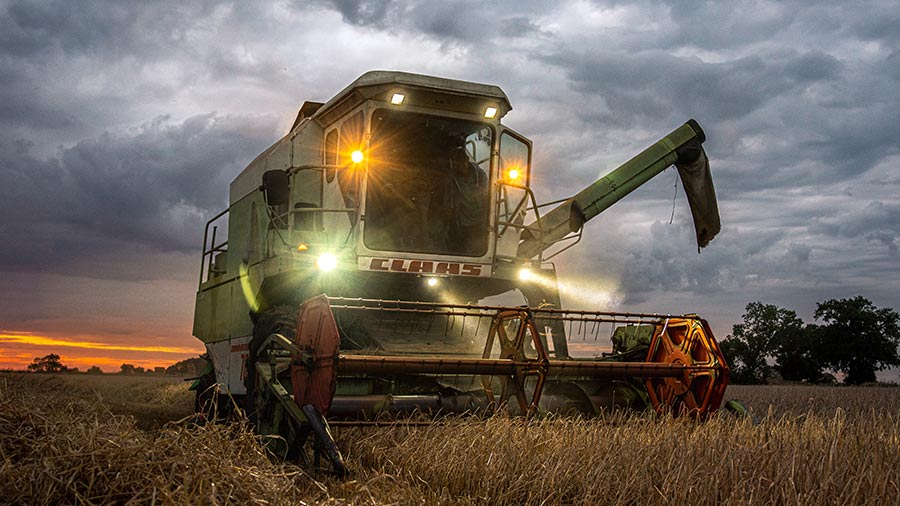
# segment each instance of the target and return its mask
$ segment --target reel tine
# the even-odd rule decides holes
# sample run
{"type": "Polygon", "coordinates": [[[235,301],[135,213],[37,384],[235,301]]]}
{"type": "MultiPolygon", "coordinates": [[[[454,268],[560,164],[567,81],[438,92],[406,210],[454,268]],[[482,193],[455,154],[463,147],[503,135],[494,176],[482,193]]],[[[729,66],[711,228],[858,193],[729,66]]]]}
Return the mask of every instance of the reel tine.
{"type": "Polygon", "coordinates": [[[451,327],[451,323],[454,317],[453,315],[447,315],[445,319],[444,320],[444,328],[443,335],[445,336],[449,336],[449,334],[451,327]]]}

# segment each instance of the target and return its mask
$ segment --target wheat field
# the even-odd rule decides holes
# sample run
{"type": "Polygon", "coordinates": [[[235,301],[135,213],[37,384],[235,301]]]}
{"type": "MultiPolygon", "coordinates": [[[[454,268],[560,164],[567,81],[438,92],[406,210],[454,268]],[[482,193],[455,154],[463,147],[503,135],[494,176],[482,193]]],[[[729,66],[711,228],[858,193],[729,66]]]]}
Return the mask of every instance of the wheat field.
{"type": "Polygon", "coordinates": [[[335,427],[335,438],[351,468],[350,477],[341,480],[272,459],[263,450],[259,439],[240,423],[199,426],[192,421],[193,396],[183,381],[167,378],[114,376],[1,374],[0,379],[0,504],[327,504],[582,505],[605,504],[898,504],[900,493],[900,388],[777,386],[729,388],[727,397],[744,399],[754,409],[754,420],[720,415],[702,423],[643,414],[611,414],[595,420],[551,419],[527,422],[502,418],[454,420],[429,426],[335,427]]]}

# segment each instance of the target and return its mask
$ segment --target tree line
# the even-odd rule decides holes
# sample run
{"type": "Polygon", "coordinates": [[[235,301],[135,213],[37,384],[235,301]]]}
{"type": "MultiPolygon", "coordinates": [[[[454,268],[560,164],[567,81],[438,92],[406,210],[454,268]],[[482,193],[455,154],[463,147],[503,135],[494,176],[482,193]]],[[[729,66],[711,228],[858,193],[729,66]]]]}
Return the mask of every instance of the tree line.
{"type": "Polygon", "coordinates": [[[845,384],[862,384],[876,381],[876,371],[899,365],[898,346],[900,342],[900,315],[891,308],[879,308],[862,296],[846,299],[832,299],[819,303],[814,313],[815,323],[804,323],[794,311],[757,301],[747,304],[741,323],[733,325],[733,332],[719,344],[731,368],[732,381],[738,383],[761,384],[779,376],[785,381],[803,381],[815,383],[836,382],[833,373],[841,373],[845,384]]]}
{"type": "MultiPolygon", "coordinates": [[[[126,363],[121,364],[118,374],[131,375],[190,375],[199,374],[205,365],[205,359],[197,357],[184,360],[167,367],[158,366],[153,368],[146,368],[126,363]]],[[[52,353],[42,357],[35,357],[31,364],[26,367],[29,372],[42,373],[81,373],[77,367],[69,367],[63,364],[58,354],[52,353]]],[[[87,374],[105,374],[99,366],[94,365],[83,372],[87,374]]]]}

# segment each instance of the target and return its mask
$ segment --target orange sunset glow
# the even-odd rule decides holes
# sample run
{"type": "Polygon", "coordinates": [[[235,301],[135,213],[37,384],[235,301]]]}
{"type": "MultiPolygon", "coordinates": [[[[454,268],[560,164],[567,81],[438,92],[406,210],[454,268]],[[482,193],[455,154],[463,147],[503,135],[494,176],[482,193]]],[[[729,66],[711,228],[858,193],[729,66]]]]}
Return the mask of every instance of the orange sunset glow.
{"type": "Polygon", "coordinates": [[[105,336],[78,336],[56,337],[26,332],[0,330],[0,369],[25,369],[35,358],[54,353],[60,356],[63,364],[83,370],[95,365],[107,372],[118,371],[122,363],[126,363],[149,369],[156,367],[166,367],[185,359],[195,357],[203,352],[202,346],[169,346],[146,344],[149,338],[143,338],[133,344],[117,343],[105,336]]]}

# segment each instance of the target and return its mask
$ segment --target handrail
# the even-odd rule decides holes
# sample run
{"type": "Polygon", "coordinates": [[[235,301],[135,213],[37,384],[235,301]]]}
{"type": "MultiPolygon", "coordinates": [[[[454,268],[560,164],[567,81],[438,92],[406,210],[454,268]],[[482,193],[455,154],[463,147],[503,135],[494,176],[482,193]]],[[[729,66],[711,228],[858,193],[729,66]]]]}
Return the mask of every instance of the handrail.
{"type": "Polygon", "coordinates": [[[201,259],[201,266],[198,286],[202,286],[206,272],[206,260],[208,255],[210,258],[210,265],[214,261],[213,254],[217,252],[222,252],[227,251],[226,247],[228,243],[227,239],[218,245],[215,244],[215,238],[217,227],[213,227],[212,241],[209,242],[210,236],[209,232],[211,224],[230,212],[230,206],[207,221],[204,231],[203,244],[201,259]],[[211,247],[207,250],[207,244],[210,242],[212,243],[211,247]]]}
{"type": "Polygon", "coordinates": [[[498,218],[497,222],[498,226],[502,225],[502,229],[499,229],[494,239],[495,241],[506,232],[509,228],[520,229],[530,229],[536,227],[538,231],[543,232],[542,219],[538,210],[541,206],[538,205],[534,193],[530,187],[502,181],[498,181],[501,188],[504,186],[521,190],[525,192],[520,199],[513,211],[509,216],[516,217],[525,205],[525,212],[533,211],[535,215],[535,220],[531,226],[516,223],[512,220],[499,220],[499,207],[500,203],[498,198],[497,206],[498,218]],[[525,204],[530,200],[531,204],[529,207],[525,204]]]}

